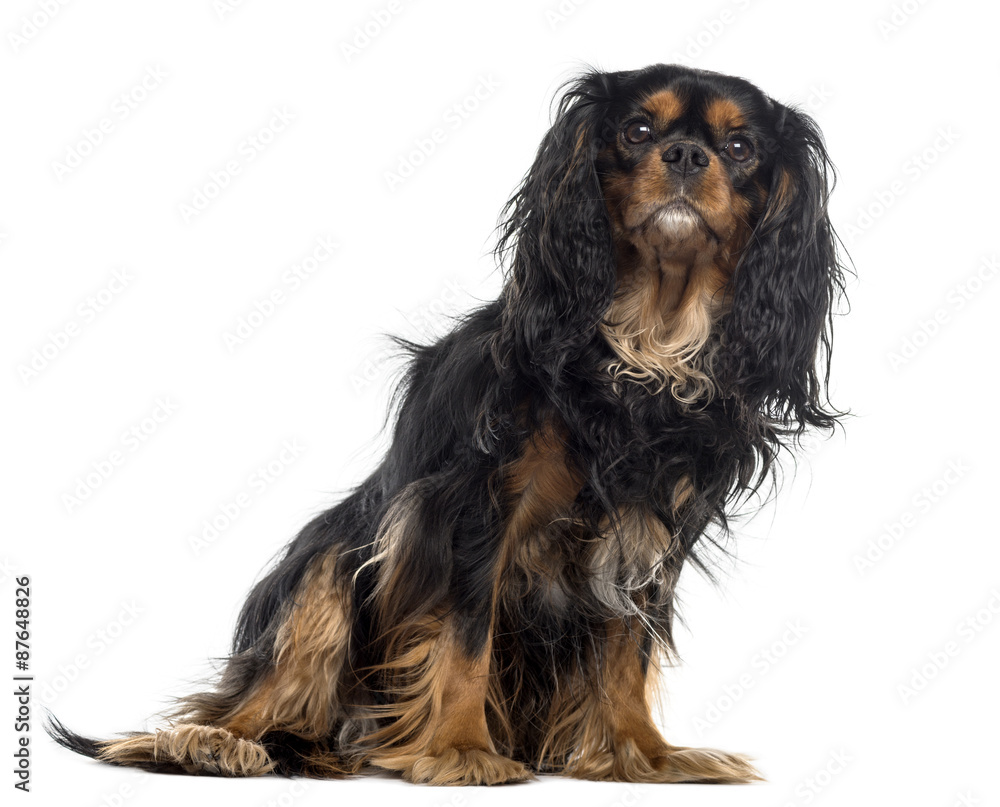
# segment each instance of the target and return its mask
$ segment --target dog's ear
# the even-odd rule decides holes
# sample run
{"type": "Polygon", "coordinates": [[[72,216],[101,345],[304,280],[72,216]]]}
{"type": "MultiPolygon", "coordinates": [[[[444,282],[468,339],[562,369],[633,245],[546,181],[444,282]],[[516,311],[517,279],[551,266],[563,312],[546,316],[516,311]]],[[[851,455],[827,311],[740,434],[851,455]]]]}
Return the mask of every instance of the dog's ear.
{"type": "Polygon", "coordinates": [[[614,251],[611,227],[594,162],[607,137],[607,112],[614,90],[611,74],[591,73],[574,82],[561,97],[553,125],[543,139],[531,169],[502,212],[497,256],[510,267],[503,295],[503,322],[498,359],[552,389],[559,387],[562,369],[591,341],[612,299],[616,281],[614,251]]]}
{"type": "Polygon", "coordinates": [[[809,116],[777,103],[772,141],[763,144],[773,164],[768,199],[748,247],[735,271],[731,289],[732,307],[724,322],[727,364],[725,383],[754,410],[762,413],[775,425],[799,433],[808,426],[831,428],[839,413],[827,408],[832,308],[843,289],[843,276],[837,253],[837,241],[826,207],[834,173],[819,128],[809,116]]]}

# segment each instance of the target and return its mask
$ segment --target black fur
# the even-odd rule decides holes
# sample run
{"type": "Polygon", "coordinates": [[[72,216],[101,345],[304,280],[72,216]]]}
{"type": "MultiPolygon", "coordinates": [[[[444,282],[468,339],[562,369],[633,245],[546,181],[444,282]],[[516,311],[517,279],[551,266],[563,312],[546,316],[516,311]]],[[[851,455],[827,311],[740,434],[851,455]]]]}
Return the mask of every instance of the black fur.
{"type": "MultiPolygon", "coordinates": [[[[407,345],[412,358],[401,386],[391,448],[381,466],[347,498],[306,525],[271,572],[254,587],[239,618],[230,661],[217,688],[185,702],[205,716],[225,713],[272,667],[277,629],[312,558],[333,548],[341,552],[352,575],[371,559],[376,532],[392,501],[408,486],[416,493],[417,523],[404,547],[406,572],[392,591],[379,591],[377,564],[365,566],[357,577],[348,695],[361,704],[386,700],[375,673],[394,628],[431,611],[446,609],[456,616],[470,654],[487,641],[496,552],[509,505],[503,497],[504,473],[542,423],[562,424],[568,460],[585,481],[574,506],[577,528],[558,537],[571,602],[559,608],[530,585],[498,605],[494,651],[504,692],[513,693],[514,735],[496,739],[502,751],[518,759],[535,760],[540,736],[535,727],[567,673],[593,665],[595,628],[608,609],[591,594],[585,569],[573,563],[581,529],[593,536],[602,522],[616,525],[628,506],[646,507],[677,537],[678,549],[663,562],[670,566],[643,596],[644,643],[672,644],[673,584],[699,543],[725,534],[728,514],[770,478],[779,452],[808,428],[831,429],[840,415],[826,401],[831,313],[844,284],[826,205],[832,168],[819,132],[808,116],[770,100],[746,81],[662,64],[642,71],[587,74],[567,87],[529,173],[503,211],[497,255],[510,272],[501,298],[472,313],[442,340],[427,346],[407,345]],[[713,368],[714,396],[693,406],[637,383],[613,383],[606,369],[614,355],[598,330],[617,289],[615,245],[601,190],[600,157],[636,97],[666,85],[692,92],[709,90],[751,104],[761,133],[762,176],[772,202],[759,217],[728,291],[733,305],[709,339],[718,356],[713,368]],[[673,493],[683,476],[691,478],[695,496],[675,512],[673,493]],[[791,195],[776,202],[783,174],[791,195]]],[[[299,772],[299,742],[267,742],[281,772],[299,772]]],[[[51,733],[69,749],[94,757],[99,747],[55,722],[51,733]]],[[[341,724],[329,736],[330,747],[346,751],[357,735],[341,724]]]]}

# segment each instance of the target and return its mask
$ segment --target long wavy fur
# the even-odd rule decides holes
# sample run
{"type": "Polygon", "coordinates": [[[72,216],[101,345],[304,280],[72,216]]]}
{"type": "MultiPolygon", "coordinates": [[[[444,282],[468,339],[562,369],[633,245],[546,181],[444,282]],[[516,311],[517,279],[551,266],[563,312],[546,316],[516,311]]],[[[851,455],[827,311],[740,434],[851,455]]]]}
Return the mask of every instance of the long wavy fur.
{"type": "MultiPolygon", "coordinates": [[[[54,722],[50,730],[59,742],[77,752],[122,765],[193,772],[239,775],[272,772],[338,775],[370,764],[400,770],[418,782],[510,781],[521,771],[458,752],[427,775],[418,717],[451,687],[441,669],[459,659],[487,658],[486,719],[494,751],[538,771],[562,771],[599,778],[639,778],[656,760],[634,763],[614,755],[592,705],[602,668],[614,663],[623,634],[638,648],[644,676],[673,644],[674,588],[684,563],[703,563],[696,550],[726,532],[728,516],[773,474],[779,454],[807,429],[830,430],[840,415],[827,400],[832,312],[844,286],[827,205],[832,167],[816,124],[804,114],[760,96],[771,124],[762,155],[766,200],[724,293],[728,302],[702,348],[711,388],[695,402],[607,372],[616,359],[600,329],[618,289],[616,247],[598,169],[599,158],[616,136],[622,102],[679,81],[751,97],[743,82],[662,64],[642,71],[585,74],[565,88],[533,164],[503,212],[496,254],[508,273],[501,298],[469,314],[452,332],[432,345],[409,345],[410,361],[400,388],[391,448],[379,468],[347,498],[308,524],[251,593],[239,618],[230,661],[216,686],[179,702],[172,725],[223,728],[259,744],[266,757],[218,752],[216,735],[191,734],[213,753],[180,750],[151,734],[125,741],[91,741],[54,722]],[[297,716],[274,714],[260,726],[276,687],[308,686],[320,677],[331,689],[322,711],[302,697],[297,716]],[[533,525],[527,494],[552,499],[567,495],[570,519],[533,525]],[[338,644],[342,657],[334,672],[293,659],[294,648],[338,644]],[[343,619],[340,627],[304,620],[310,603],[327,603],[343,619]],[[533,529],[531,541],[510,539],[517,520],[533,529]],[[605,762],[581,762],[581,749],[592,748],[605,762]],[[608,633],[609,618],[628,626],[624,634],[608,633]]],[[[661,780],[739,780],[753,777],[739,760],[678,753],[661,780]]]]}

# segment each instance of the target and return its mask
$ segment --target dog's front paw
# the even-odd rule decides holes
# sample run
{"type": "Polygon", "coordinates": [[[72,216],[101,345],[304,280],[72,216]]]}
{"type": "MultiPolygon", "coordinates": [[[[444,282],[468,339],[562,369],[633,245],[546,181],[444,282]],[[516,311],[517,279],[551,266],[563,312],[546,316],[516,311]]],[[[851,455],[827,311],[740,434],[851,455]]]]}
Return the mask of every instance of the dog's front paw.
{"type": "Polygon", "coordinates": [[[464,749],[448,748],[437,754],[419,757],[404,773],[404,778],[415,783],[434,785],[492,785],[525,781],[533,777],[531,772],[521,763],[485,749],[471,748],[464,749]]]}
{"type": "Polygon", "coordinates": [[[669,782],[733,783],[744,783],[763,780],[746,756],[708,748],[674,748],[667,752],[650,760],[652,766],[659,776],[658,781],[669,782]]]}
{"type": "Polygon", "coordinates": [[[745,756],[705,748],[688,748],[663,745],[653,750],[641,750],[633,741],[619,741],[613,749],[580,755],[562,771],[564,775],[583,779],[645,783],[743,783],[762,779],[745,756]]]}

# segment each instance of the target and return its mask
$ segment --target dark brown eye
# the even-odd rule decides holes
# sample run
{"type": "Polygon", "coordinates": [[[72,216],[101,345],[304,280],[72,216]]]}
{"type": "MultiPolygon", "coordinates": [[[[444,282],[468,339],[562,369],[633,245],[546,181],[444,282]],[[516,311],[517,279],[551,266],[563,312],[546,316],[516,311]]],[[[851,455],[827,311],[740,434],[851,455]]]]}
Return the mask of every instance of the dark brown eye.
{"type": "Polygon", "coordinates": [[[640,144],[649,140],[652,138],[652,129],[646,122],[640,121],[634,121],[627,124],[624,130],[624,136],[627,142],[634,144],[640,144]]]}
{"type": "Polygon", "coordinates": [[[741,138],[732,138],[726,145],[724,150],[729,157],[737,162],[743,162],[750,158],[753,152],[752,147],[748,140],[741,138]]]}

